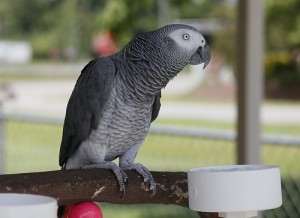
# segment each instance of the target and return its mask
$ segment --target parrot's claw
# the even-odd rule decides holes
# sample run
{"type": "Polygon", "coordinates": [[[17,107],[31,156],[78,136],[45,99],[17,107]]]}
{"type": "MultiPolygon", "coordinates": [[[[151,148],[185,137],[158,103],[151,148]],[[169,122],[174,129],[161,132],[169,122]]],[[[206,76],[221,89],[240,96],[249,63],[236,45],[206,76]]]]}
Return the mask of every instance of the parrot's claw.
{"type": "Polygon", "coordinates": [[[125,184],[128,183],[129,179],[128,181],[128,177],[126,173],[120,168],[119,168],[122,175],[121,176],[117,176],[118,175],[114,172],[116,176],[117,178],[118,183],[120,188],[121,195],[120,198],[122,199],[125,195],[125,184]]]}
{"type": "Polygon", "coordinates": [[[100,162],[102,163],[90,164],[92,165],[87,165],[81,168],[86,169],[97,168],[108,169],[112,170],[116,177],[119,185],[119,189],[121,193],[121,197],[122,199],[125,195],[125,184],[128,183],[128,177],[126,173],[118,166],[112,162],[100,162]]]}
{"type": "Polygon", "coordinates": [[[152,175],[148,169],[141,164],[137,163],[133,163],[131,164],[121,165],[121,168],[124,170],[134,170],[138,172],[143,178],[143,181],[146,183],[150,190],[152,190],[152,195],[150,196],[154,196],[156,192],[156,184],[152,176],[152,175]]]}
{"type": "Polygon", "coordinates": [[[156,192],[156,184],[154,180],[152,178],[152,181],[147,181],[147,185],[148,185],[150,190],[152,190],[152,192],[151,196],[154,196],[156,192]]]}

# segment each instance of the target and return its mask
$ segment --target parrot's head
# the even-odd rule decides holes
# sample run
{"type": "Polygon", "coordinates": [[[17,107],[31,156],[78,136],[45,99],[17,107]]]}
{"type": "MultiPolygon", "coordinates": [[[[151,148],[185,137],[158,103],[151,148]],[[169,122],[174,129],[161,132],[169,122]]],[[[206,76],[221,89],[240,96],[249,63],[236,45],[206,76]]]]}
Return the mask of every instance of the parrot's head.
{"type": "Polygon", "coordinates": [[[196,29],[192,27],[187,25],[177,24],[171,24],[149,33],[154,40],[156,40],[156,45],[160,46],[162,52],[164,57],[169,58],[170,60],[178,63],[179,62],[185,65],[188,64],[196,65],[199,64],[204,63],[204,69],[210,61],[211,55],[210,48],[206,41],[200,32],[196,29]]]}
{"type": "Polygon", "coordinates": [[[126,63],[130,65],[136,81],[141,81],[141,84],[148,84],[150,88],[149,87],[148,93],[150,89],[153,89],[153,93],[157,93],[162,88],[166,86],[169,81],[173,78],[188,64],[196,65],[199,64],[204,64],[204,68],[207,66],[210,60],[211,56],[210,48],[203,36],[198,30],[188,25],[176,24],[171,24],[156,30],[138,35],[125,47],[124,56],[127,61],[126,63]]]}

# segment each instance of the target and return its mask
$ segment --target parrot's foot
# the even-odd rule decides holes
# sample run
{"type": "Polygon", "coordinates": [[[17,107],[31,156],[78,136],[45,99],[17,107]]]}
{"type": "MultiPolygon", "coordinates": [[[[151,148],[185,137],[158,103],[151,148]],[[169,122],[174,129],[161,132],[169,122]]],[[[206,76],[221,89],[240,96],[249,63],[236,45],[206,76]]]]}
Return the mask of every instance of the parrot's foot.
{"type": "Polygon", "coordinates": [[[124,171],[118,166],[115,163],[111,162],[102,162],[100,163],[92,164],[81,167],[84,169],[90,169],[95,168],[108,169],[112,170],[116,177],[118,182],[121,194],[121,198],[123,198],[125,195],[125,185],[128,181],[128,177],[124,171]]]}
{"type": "Polygon", "coordinates": [[[134,170],[138,172],[143,178],[145,183],[146,183],[150,190],[152,190],[152,196],[155,195],[156,191],[156,184],[152,176],[152,175],[148,169],[141,164],[137,163],[128,163],[124,164],[123,162],[120,167],[124,170],[134,170]]]}

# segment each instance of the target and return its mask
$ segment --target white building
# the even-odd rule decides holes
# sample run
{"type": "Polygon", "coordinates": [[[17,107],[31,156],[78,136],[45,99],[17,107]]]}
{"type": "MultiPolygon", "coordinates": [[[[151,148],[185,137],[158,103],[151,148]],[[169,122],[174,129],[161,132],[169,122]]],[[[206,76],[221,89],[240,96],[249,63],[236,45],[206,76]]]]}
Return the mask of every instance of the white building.
{"type": "Polygon", "coordinates": [[[5,40],[1,40],[0,43],[0,63],[11,64],[18,64],[25,63],[29,62],[32,58],[32,49],[31,45],[27,42],[23,41],[15,41],[5,40]]]}

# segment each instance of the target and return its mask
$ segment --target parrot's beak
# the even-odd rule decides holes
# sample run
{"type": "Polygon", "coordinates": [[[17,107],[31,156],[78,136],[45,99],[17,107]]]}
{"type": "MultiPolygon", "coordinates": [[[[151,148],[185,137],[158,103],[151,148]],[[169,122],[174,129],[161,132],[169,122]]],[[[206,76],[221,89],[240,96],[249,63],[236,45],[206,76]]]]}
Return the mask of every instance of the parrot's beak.
{"type": "Polygon", "coordinates": [[[204,67],[203,69],[207,66],[210,61],[211,57],[211,53],[210,48],[208,44],[204,44],[206,45],[202,47],[202,46],[197,49],[195,53],[194,53],[189,61],[189,64],[194,65],[195,65],[199,64],[204,63],[204,67]]]}
{"type": "Polygon", "coordinates": [[[210,48],[208,44],[204,44],[206,45],[203,47],[201,47],[197,50],[199,51],[197,51],[201,58],[204,63],[204,65],[203,69],[209,64],[211,57],[211,53],[210,48]]]}

